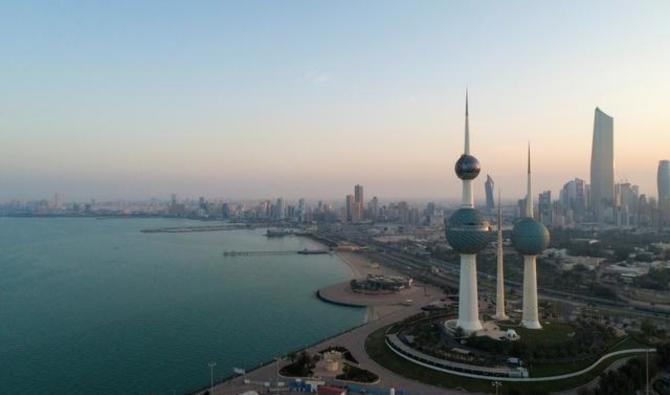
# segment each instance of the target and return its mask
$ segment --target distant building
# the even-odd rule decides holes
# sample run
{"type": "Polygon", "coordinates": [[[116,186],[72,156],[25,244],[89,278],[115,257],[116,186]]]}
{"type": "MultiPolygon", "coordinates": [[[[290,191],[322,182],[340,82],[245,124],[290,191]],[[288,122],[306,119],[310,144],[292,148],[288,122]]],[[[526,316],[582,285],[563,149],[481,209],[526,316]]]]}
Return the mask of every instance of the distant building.
{"type": "Polygon", "coordinates": [[[564,185],[560,192],[559,198],[561,213],[568,223],[576,222],[582,222],[586,213],[588,199],[587,196],[587,186],[584,180],[577,178],[564,184],[564,185]]]}
{"type": "Polygon", "coordinates": [[[615,185],[615,202],[614,206],[615,224],[618,226],[629,226],[636,225],[637,221],[639,206],[639,187],[636,185],[632,185],[629,183],[620,183],[615,185]]]}
{"type": "Polygon", "coordinates": [[[489,212],[493,212],[495,208],[494,193],[494,186],[495,184],[493,180],[490,176],[488,174],[485,183],[486,206],[486,207],[489,212]]]}
{"type": "Polygon", "coordinates": [[[345,222],[346,222],[350,223],[354,221],[355,215],[354,216],[355,199],[354,195],[349,194],[346,196],[345,203],[345,222]]]}
{"type": "Polygon", "coordinates": [[[666,225],[670,224],[670,160],[661,160],[658,165],[657,178],[658,200],[658,207],[661,219],[661,223],[666,225]]]}
{"type": "Polygon", "coordinates": [[[538,207],[539,221],[546,225],[552,225],[552,206],[551,191],[545,191],[539,194],[538,207]]]}
{"type": "Polygon", "coordinates": [[[278,198],[276,201],[276,206],[275,204],[273,216],[276,219],[283,220],[285,217],[285,203],[283,198],[278,198]]]}
{"type": "Polygon", "coordinates": [[[368,205],[369,207],[369,214],[371,219],[375,220],[378,218],[379,214],[379,202],[377,197],[376,196],[372,198],[368,205]]]}
{"type": "Polygon", "coordinates": [[[597,222],[605,222],[608,216],[608,210],[613,207],[614,199],[614,164],[613,141],[613,118],[596,107],[595,112],[590,175],[591,179],[590,183],[591,187],[591,210],[597,222]]]}
{"type": "Polygon", "coordinates": [[[364,190],[362,185],[357,184],[354,188],[355,214],[358,221],[354,221],[357,222],[364,218],[364,190]]]}

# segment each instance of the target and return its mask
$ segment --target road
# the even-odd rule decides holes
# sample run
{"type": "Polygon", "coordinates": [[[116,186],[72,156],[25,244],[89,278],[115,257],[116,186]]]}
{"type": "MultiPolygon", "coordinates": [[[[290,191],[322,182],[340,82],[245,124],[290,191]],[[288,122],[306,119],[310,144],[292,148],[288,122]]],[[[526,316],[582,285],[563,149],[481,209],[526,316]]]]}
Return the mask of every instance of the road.
{"type": "MultiPolygon", "coordinates": [[[[318,352],[332,345],[344,346],[349,350],[362,368],[376,373],[381,379],[379,383],[365,387],[382,388],[393,388],[406,391],[414,395],[442,395],[449,394],[458,395],[471,393],[437,387],[418,382],[401,376],[383,367],[370,358],[365,351],[364,342],[370,334],[376,330],[422,311],[420,305],[414,305],[391,313],[360,327],[306,349],[311,354],[318,352]]],[[[288,362],[280,361],[270,364],[229,381],[216,385],[212,394],[219,395],[236,395],[249,390],[255,390],[262,393],[266,390],[260,383],[276,379],[278,370],[288,362]],[[245,379],[259,384],[244,384],[245,379]]],[[[340,386],[346,384],[339,381],[340,386]]],[[[337,379],[333,384],[338,384],[337,379]]],[[[440,295],[436,291],[434,295],[440,295]]]]}

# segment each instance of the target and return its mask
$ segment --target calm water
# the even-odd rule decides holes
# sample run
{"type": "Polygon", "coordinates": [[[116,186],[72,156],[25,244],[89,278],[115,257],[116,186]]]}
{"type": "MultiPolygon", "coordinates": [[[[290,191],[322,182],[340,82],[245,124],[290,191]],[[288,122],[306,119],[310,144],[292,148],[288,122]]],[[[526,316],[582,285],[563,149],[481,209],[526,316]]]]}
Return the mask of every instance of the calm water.
{"type": "Polygon", "coordinates": [[[249,367],[291,350],[362,323],[365,311],[321,303],[314,296],[314,289],[348,278],[348,268],[334,256],[306,256],[296,255],[224,258],[222,250],[292,250],[317,247],[312,241],[298,238],[264,238],[263,230],[173,234],[142,234],[139,229],[165,226],[188,225],[188,221],[148,219],[126,220],[0,218],[0,393],[41,394],[168,394],[174,388],[179,394],[206,385],[209,381],[208,361],[217,361],[215,377],[227,376],[233,367],[249,367]]]}

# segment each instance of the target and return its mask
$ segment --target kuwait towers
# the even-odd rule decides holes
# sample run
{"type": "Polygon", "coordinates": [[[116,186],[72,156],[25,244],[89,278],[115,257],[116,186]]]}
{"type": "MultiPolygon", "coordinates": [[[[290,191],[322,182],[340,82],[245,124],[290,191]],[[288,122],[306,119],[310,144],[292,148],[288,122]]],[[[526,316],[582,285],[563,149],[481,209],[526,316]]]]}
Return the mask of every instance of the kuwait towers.
{"type": "Polygon", "coordinates": [[[527,328],[532,329],[541,329],[542,327],[539,321],[537,287],[536,256],[542,252],[548,245],[550,236],[546,227],[541,223],[533,218],[533,203],[531,183],[530,145],[528,151],[527,191],[525,209],[525,217],[518,221],[513,228],[512,241],[515,248],[523,257],[524,264],[522,325],[527,328]]]}
{"type": "Polygon", "coordinates": [[[471,333],[482,329],[482,325],[479,319],[477,278],[476,254],[485,248],[489,241],[489,224],[485,219],[474,207],[474,199],[472,189],[472,182],[478,175],[481,169],[479,162],[474,156],[470,155],[469,126],[468,96],[466,91],[465,132],[464,152],[456,163],[455,168],[456,175],[462,180],[462,206],[449,218],[446,230],[446,237],[449,243],[460,255],[460,273],[458,318],[455,326],[462,328],[465,333],[471,333]]]}

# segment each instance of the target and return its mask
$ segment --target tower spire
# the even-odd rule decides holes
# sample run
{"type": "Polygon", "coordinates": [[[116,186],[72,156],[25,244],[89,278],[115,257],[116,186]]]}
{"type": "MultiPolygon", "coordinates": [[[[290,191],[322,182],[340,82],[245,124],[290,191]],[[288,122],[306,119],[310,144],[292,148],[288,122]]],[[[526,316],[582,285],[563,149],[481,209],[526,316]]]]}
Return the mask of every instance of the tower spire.
{"type": "Polygon", "coordinates": [[[501,195],[500,188],[498,188],[498,205],[497,216],[498,230],[498,234],[499,238],[501,237],[502,233],[502,223],[501,204],[501,195]]]}
{"type": "Polygon", "coordinates": [[[533,218],[533,201],[531,183],[531,159],[530,142],[528,145],[528,157],[527,162],[528,160],[527,169],[527,183],[526,206],[526,211],[525,213],[526,217],[533,218]]]}
{"type": "Polygon", "coordinates": [[[470,147],[469,118],[468,97],[468,91],[466,87],[466,93],[465,114],[465,135],[464,150],[464,154],[469,155],[470,153],[470,147]]]}

